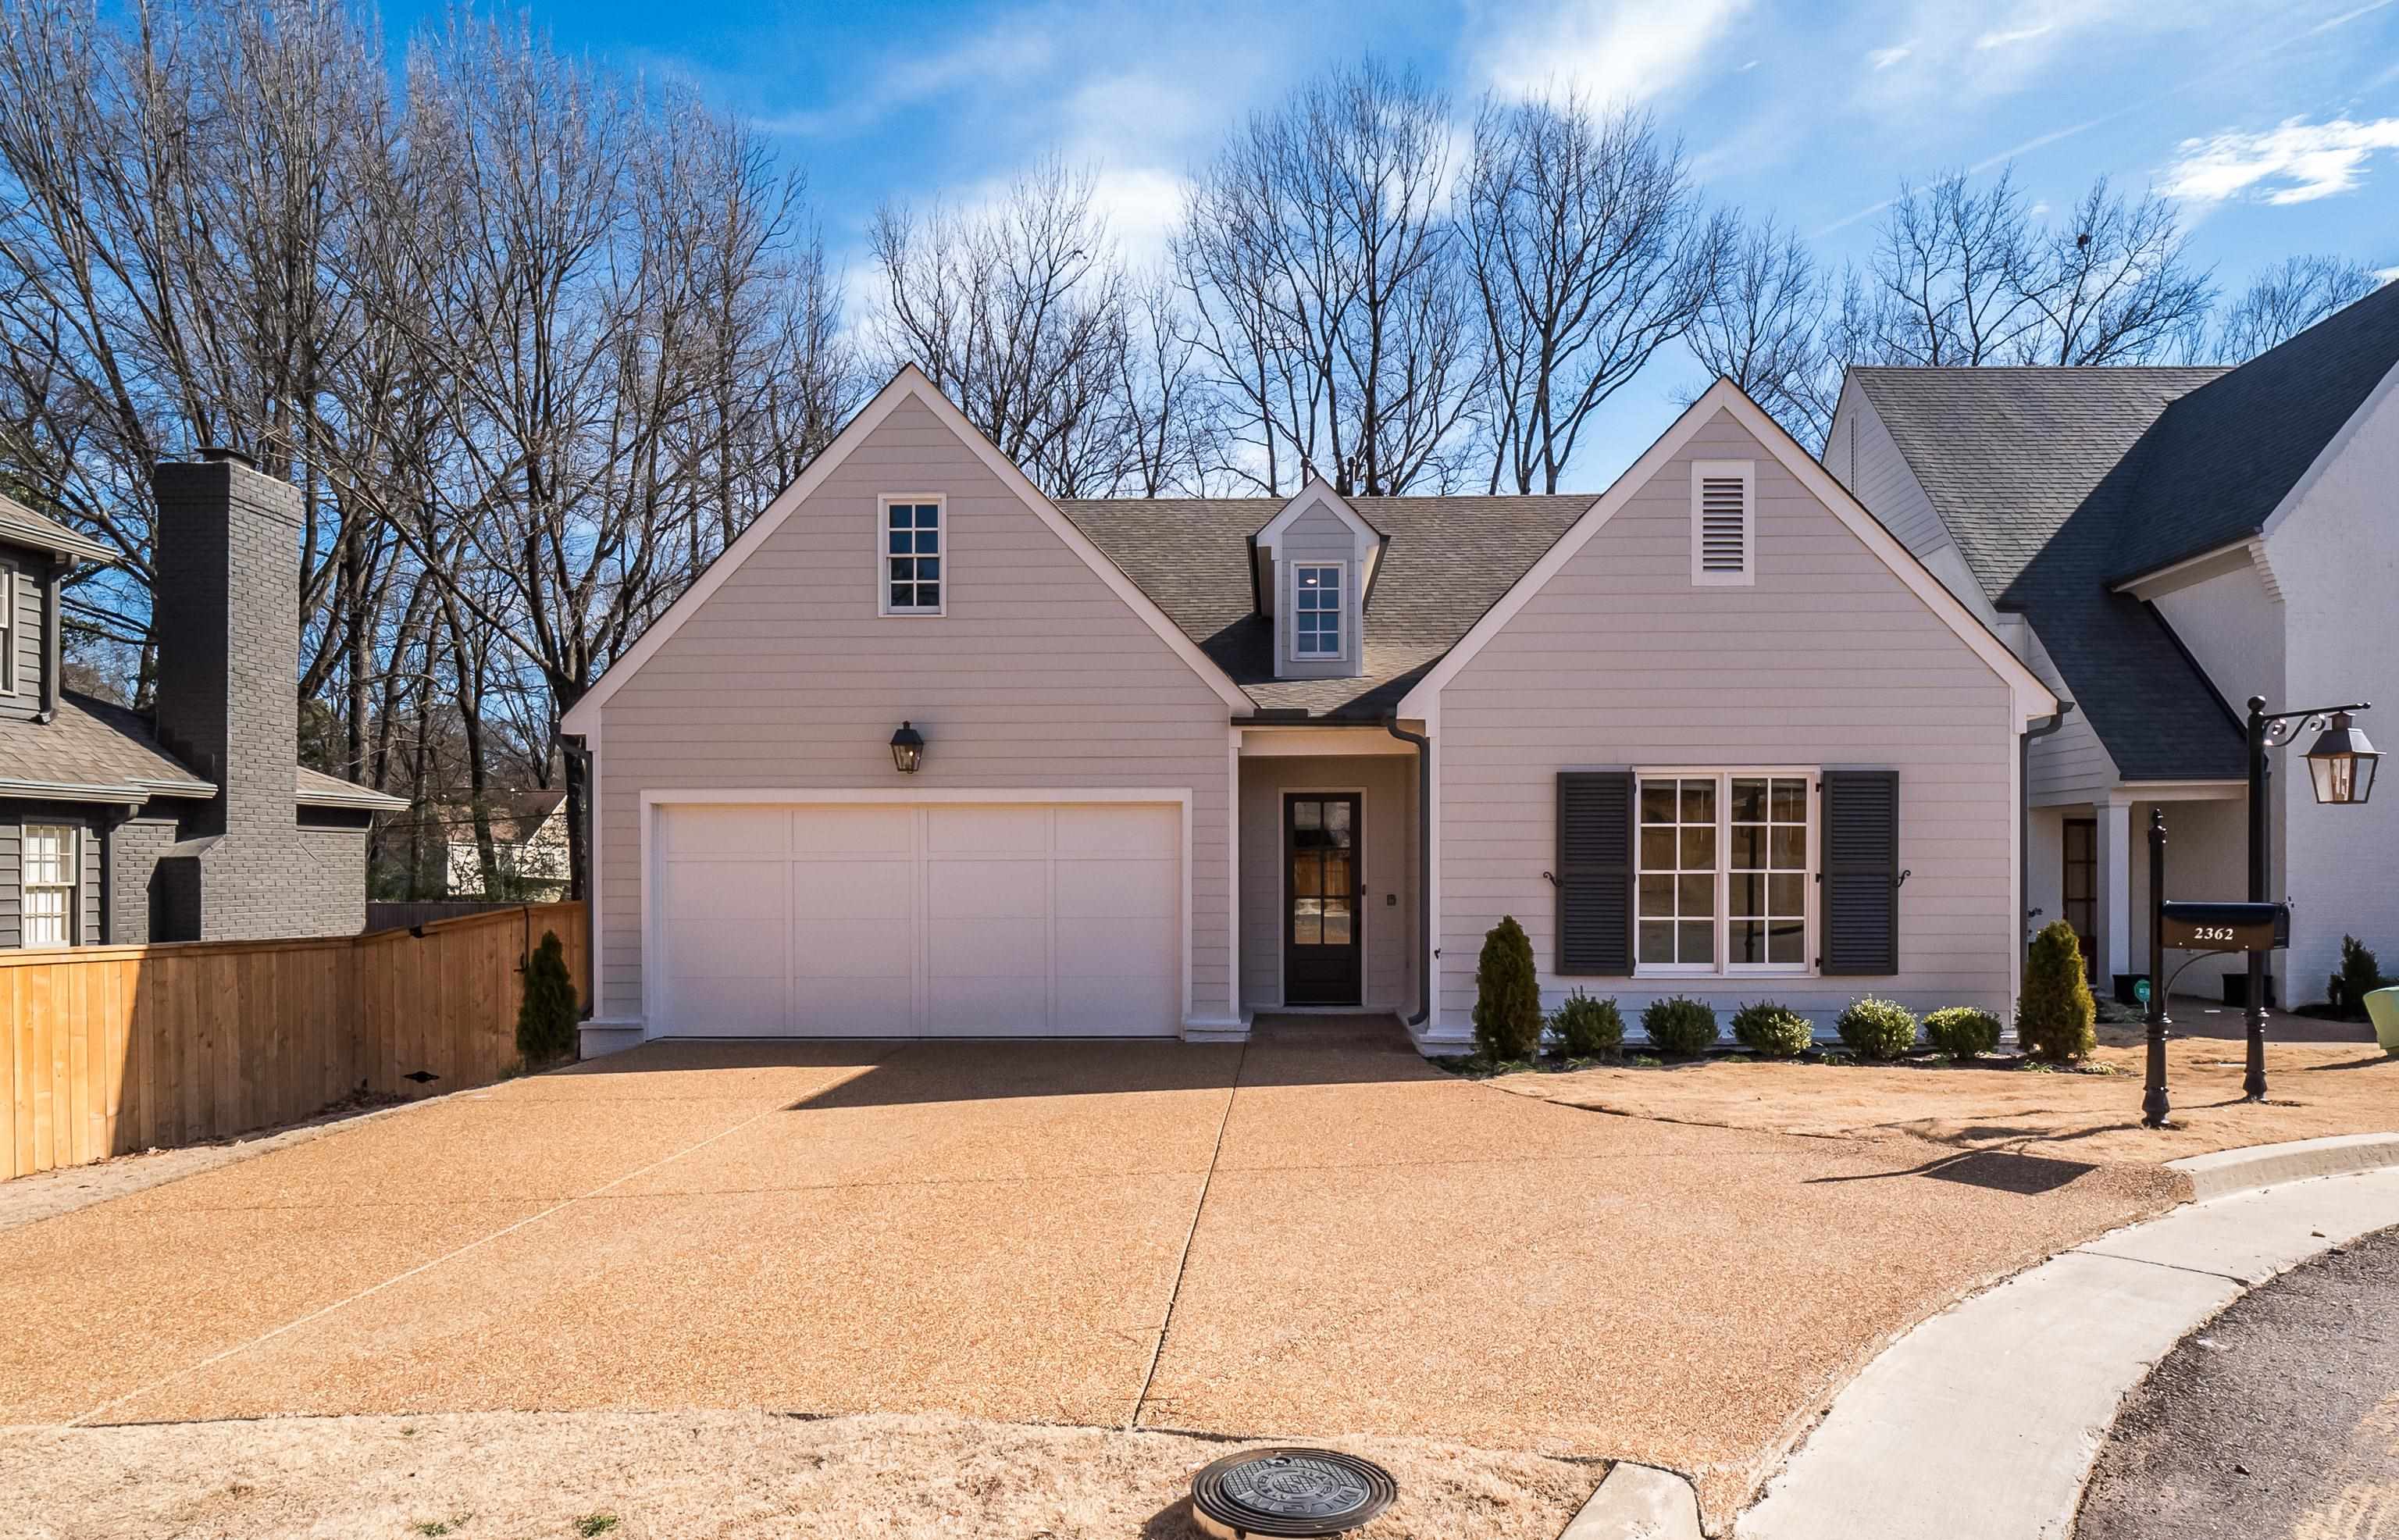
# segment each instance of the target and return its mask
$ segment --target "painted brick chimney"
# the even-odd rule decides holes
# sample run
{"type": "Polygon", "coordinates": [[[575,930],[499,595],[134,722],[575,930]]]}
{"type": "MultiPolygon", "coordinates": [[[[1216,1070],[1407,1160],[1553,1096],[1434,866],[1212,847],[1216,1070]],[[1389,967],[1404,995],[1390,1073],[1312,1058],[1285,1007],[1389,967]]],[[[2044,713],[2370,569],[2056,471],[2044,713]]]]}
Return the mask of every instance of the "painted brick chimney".
{"type": "Polygon", "coordinates": [[[304,503],[296,486],[258,473],[240,454],[210,449],[201,463],[161,463],[154,472],[157,735],[164,747],[221,789],[215,800],[186,817],[177,855],[193,862],[181,882],[197,914],[180,914],[170,928],[202,940],[290,935],[290,888],[312,861],[302,848],[295,822],[299,553],[304,503]]]}

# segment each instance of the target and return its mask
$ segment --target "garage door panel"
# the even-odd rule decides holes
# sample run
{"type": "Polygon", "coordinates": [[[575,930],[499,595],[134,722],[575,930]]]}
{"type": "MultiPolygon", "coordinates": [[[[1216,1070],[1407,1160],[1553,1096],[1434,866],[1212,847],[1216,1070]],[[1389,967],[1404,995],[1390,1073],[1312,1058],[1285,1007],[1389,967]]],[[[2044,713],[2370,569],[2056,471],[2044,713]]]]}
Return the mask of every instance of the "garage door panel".
{"type": "Polygon", "coordinates": [[[784,810],[791,823],[790,850],[795,856],[883,855],[905,858],[913,852],[915,810],[903,806],[846,805],[837,808],[819,807],[784,810]]]}
{"type": "Polygon", "coordinates": [[[787,865],[783,862],[678,860],[667,864],[662,874],[661,896],[667,913],[679,921],[766,919],[779,922],[786,909],[787,865]]]}
{"type": "Polygon", "coordinates": [[[1114,859],[1166,858],[1180,858],[1179,817],[1176,809],[1152,804],[1089,804],[1061,809],[1056,846],[1060,855],[1114,859]]]}
{"type": "Polygon", "coordinates": [[[1180,992],[1169,979],[1147,979],[1132,987],[1124,979],[1061,977],[1056,980],[1052,1030],[1065,1033],[1118,1035],[1153,1030],[1149,1024],[1174,1015],[1180,992]]]}
{"type": "Polygon", "coordinates": [[[1176,973],[1177,936],[1173,922],[1160,917],[1112,916],[1069,919],[1062,916],[1057,922],[1058,972],[1104,977],[1168,976],[1176,973]]]}
{"type": "Polygon", "coordinates": [[[807,921],[793,925],[793,971],[796,979],[891,977],[905,980],[913,976],[915,946],[913,932],[907,925],[872,919],[807,921]]]}
{"type": "Polygon", "coordinates": [[[697,804],[673,806],[663,822],[660,840],[663,852],[669,858],[689,856],[738,856],[777,858],[790,853],[792,810],[781,806],[720,805],[697,804]]]}
{"type": "Polygon", "coordinates": [[[935,1035],[1013,1035],[1026,1033],[1025,1022],[1047,1023],[1049,989],[1046,977],[1012,978],[988,977],[977,979],[933,979],[928,985],[927,1033],[935,1035]]]}
{"type": "Polygon", "coordinates": [[[913,985],[905,975],[896,979],[823,977],[800,980],[792,996],[789,1032],[801,1035],[848,1036],[905,1036],[911,1033],[913,985]]]}
{"type": "Polygon", "coordinates": [[[1178,885],[1174,882],[1175,863],[1169,861],[1061,861],[1057,864],[1055,908],[1061,917],[1128,914],[1173,917],[1179,908],[1178,885]]]}
{"type": "Polygon", "coordinates": [[[929,976],[937,979],[986,976],[1009,978],[1047,978],[1049,924],[1041,918],[1025,919],[983,920],[941,930],[926,939],[929,976]]]}
{"type": "Polygon", "coordinates": [[[871,919],[903,926],[910,921],[917,870],[911,862],[875,860],[841,862],[811,859],[792,863],[792,902],[794,918],[802,921],[871,919]]]}
{"type": "Polygon", "coordinates": [[[1047,856],[1055,813],[1048,806],[937,806],[926,809],[926,849],[934,857],[956,854],[1015,854],[1047,856]]]}
{"type": "Polygon", "coordinates": [[[1044,914],[1048,906],[1049,864],[1046,860],[954,858],[936,859],[929,863],[927,885],[929,920],[937,926],[952,922],[1044,914]]]}

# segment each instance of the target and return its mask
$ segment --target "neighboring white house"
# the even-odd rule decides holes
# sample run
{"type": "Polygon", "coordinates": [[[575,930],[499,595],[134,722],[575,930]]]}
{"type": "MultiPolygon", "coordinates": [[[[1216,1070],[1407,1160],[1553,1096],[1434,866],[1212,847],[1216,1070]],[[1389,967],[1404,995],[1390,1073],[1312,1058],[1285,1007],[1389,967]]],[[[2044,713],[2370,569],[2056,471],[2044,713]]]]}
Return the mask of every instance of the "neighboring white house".
{"type": "MultiPolygon", "coordinates": [[[[2379,701],[2357,724],[2386,748],[2399,742],[2399,286],[2388,286],[2239,369],[1854,369],[1844,385],[1824,453],[1825,466],[2077,709],[2030,749],[2029,905],[2035,925],[2065,916],[2084,939],[2101,982],[2122,985],[2148,969],[2148,809],[2167,809],[2169,898],[2246,898],[2245,701],[2262,696],[2271,710],[2379,701]]],[[[2399,963],[2399,795],[2387,792],[2362,807],[2316,806],[2301,763],[2305,738],[2271,755],[2271,895],[2293,902],[2291,947],[2275,967],[2287,1004],[2321,999],[2346,932],[2399,963]]],[[[2203,989],[2245,965],[2239,958],[2197,960],[2182,977],[2203,989]]]]}
{"type": "Polygon", "coordinates": [[[596,1050],[657,1034],[1240,1036],[1260,1009],[1387,1010],[1431,1054],[1465,1047],[1484,935],[1507,913],[1531,933],[1546,1002],[1579,987],[1637,1009],[1660,994],[1785,1001],[1825,1023],[1855,994],[2009,1010],[2019,965],[2015,776],[2022,731],[2057,708],[2041,681],[1769,418],[1728,382],[1709,389],[1603,496],[1349,498],[1318,482],[1287,499],[1050,501],[916,371],[904,369],[566,716],[594,759],[596,1050]]]}
{"type": "Polygon", "coordinates": [[[473,808],[464,804],[441,810],[447,835],[447,898],[472,899],[537,900],[562,898],[570,885],[570,853],[563,790],[538,790],[501,794],[490,802],[488,817],[500,892],[487,895],[480,844],[476,838],[473,808]]]}

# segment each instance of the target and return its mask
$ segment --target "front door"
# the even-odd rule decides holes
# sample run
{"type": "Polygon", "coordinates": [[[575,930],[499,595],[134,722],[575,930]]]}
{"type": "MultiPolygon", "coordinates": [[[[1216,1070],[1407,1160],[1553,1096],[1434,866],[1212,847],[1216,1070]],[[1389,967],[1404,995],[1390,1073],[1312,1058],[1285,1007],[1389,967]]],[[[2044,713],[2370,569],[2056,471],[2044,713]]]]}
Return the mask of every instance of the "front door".
{"type": "Polygon", "coordinates": [[[2068,818],[2063,821],[2062,882],[2063,916],[2075,933],[2086,963],[2086,970],[2095,981],[2097,958],[2095,931],[2098,902],[2097,864],[2097,820],[2068,818]]]}
{"type": "Polygon", "coordinates": [[[1356,794],[1300,792],[1284,794],[1284,843],[1287,879],[1284,929],[1284,1001],[1293,1006],[1355,1006],[1362,1002],[1362,897],[1357,852],[1360,798],[1356,794]]]}

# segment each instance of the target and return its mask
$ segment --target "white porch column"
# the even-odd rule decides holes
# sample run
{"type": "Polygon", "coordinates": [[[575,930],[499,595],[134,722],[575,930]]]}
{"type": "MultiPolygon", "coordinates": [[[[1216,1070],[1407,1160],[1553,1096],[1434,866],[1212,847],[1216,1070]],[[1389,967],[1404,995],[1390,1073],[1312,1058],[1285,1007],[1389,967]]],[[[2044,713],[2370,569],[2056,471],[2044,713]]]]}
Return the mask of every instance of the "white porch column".
{"type": "Polygon", "coordinates": [[[2112,990],[2114,977],[2134,972],[2131,961],[2131,804],[2112,799],[2096,810],[2099,817],[2098,879],[2102,898],[2099,987],[2103,993],[2112,990]]]}

